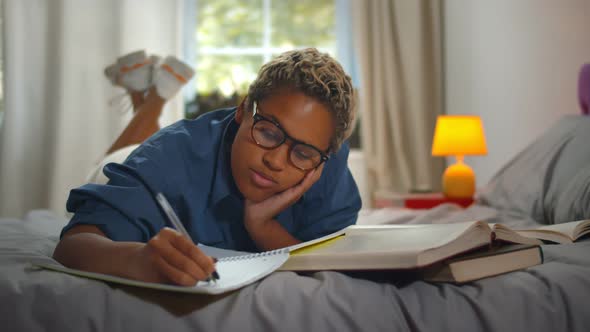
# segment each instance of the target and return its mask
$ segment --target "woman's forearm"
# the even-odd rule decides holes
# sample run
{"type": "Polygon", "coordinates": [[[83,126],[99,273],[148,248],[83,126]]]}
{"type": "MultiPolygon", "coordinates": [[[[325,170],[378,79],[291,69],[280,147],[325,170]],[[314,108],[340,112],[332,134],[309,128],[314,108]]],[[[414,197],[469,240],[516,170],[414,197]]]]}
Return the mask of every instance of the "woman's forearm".
{"type": "Polygon", "coordinates": [[[65,266],[86,271],[108,274],[129,278],[134,278],[134,269],[130,268],[131,258],[135,252],[141,248],[144,244],[139,242],[115,242],[101,235],[92,233],[77,233],[63,237],[56,248],[52,257],[65,266]]]}

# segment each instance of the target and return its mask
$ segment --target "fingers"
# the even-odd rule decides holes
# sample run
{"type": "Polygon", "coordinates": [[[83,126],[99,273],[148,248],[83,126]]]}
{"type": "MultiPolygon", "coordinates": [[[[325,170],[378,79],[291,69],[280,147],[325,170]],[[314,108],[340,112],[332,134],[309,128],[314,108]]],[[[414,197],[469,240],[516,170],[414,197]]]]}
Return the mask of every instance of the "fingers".
{"type": "Polygon", "coordinates": [[[306,174],[306,177],[309,176],[311,177],[311,182],[310,186],[318,180],[321,176],[325,164],[321,164],[320,166],[312,170],[313,172],[313,173],[311,171],[306,174]],[[308,173],[312,173],[312,174],[311,175],[308,173]]]}
{"type": "Polygon", "coordinates": [[[211,275],[214,272],[215,268],[213,259],[205,254],[190,240],[180,234],[179,234],[172,239],[171,244],[179,251],[183,253],[185,257],[189,258],[191,261],[195,263],[203,270],[207,277],[211,275]]]}
{"type": "Polygon", "coordinates": [[[299,199],[321,176],[323,169],[323,163],[320,167],[313,169],[307,172],[302,180],[297,184],[283,191],[273,195],[261,202],[252,202],[245,198],[244,205],[244,220],[246,224],[258,224],[271,218],[299,199]]]}
{"type": "Polygon", "coordinates": [[[170,264],[161,256],[156,256],[154,260],[155,267],[170,281],[175,284],[185,286],[192,286],[196,284],[198,280],[190,275],[178,269],[170,264]]]}
{"type": "Polygon", "coordinates": [[[323,164],[316,168],[313,169],[308,172],[300,183],[294,187],[295,189],[295,193],[299,195],[300,196],[308,190],[321,176],[323,170],[324,164],[323,164]]]}
{"type": "Polygon", "coordinates": [[[148,242],[148,246],[151,246],[155,254],[153,258],[153,262],[156,268],[173,283],[186,286],[190,286],[195,285],[198,280],[205,280],[212,274],[215,269],[213,260],[205,254],[187,238],[174,230],[165,228],[148,242]]]}
{"type": "Polygon", "coordinates": [[[311,170],[304,176],[303,180],[296,185],[282,192],[278,196],[288,200],[290,202],[296,201],[300,197],[320,178],[323,168],[323,164],[319,167],[311,170]]]}

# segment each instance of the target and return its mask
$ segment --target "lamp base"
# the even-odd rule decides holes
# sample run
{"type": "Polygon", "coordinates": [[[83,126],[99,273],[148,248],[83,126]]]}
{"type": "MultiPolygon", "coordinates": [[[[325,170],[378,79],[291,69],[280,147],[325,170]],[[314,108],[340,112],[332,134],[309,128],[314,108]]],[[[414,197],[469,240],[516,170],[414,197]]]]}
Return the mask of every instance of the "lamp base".
{"type": "Polygon", "coordinates": [[[472,198],[475,193],[475,175],[473,170],[466,164],[459,160],[458,162],[448,167],[443,174],[443,191],[444,195],[450,198],[472,198]]]}

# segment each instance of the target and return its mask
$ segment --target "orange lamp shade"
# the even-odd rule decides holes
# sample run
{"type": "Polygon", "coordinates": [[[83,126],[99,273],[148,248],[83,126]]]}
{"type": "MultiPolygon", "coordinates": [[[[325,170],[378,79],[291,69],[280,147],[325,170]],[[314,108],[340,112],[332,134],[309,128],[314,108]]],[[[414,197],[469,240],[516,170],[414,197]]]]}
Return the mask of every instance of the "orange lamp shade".
{"type": "Polygon", "coordinates": [[[471,198],[475,192],[475,174],[471,168],[463,162],[464,155],[483,155],[487,153],[487,148],[481,118],[477,116],[459,115],[438,116],[432,146],[432,156],[456,156],[457,162],[447,167],[443,175],[443,192],[447,197],[456,198],[471,198]]]}
{"type": "Polygon", "coordinates": [[[444,115],[438,116],[432,146],[432,156],[448,156],[483,155],[487,154],[487,147],[481,119],[479,116],[461,115],[444,115]]]}

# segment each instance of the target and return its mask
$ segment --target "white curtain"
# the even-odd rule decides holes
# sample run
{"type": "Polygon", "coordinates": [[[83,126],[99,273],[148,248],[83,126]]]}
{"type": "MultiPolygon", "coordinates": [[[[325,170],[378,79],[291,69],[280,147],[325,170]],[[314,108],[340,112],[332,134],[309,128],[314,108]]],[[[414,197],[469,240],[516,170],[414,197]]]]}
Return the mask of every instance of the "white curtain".
{"type": "MultiPolygon", "coordinates": [[[[21,217],[27,210],[46,208],[65,215],[65,202],[71,189],[83,183],[92,166],[100,160],[104,153],[130,119],[130,112],[124,115],[109,105],[108,100],[124,91],[111,86],[104,76],[103,69],[120,55],[140,49],[163,56],[170,54],[181,56],[181,25],[182,1],[155,0],[4,0],[4,88],[5,112],[0,133],[0,216],[21,217]]],[[[163,126],[183,117],[181,96],[169,103],[160,121],[163,126]]]]}
{"type": "Polygon", "coordinates": [[[373,1],[352,1],[352,15],[354,31],[353,39],[360,68],[361,85],[360,92],[360,106],[362,143],[368,170],[368,185],[371,192],[398,192],[439,190],[444,161],[440,158],[433,158],[430,154],[431,142],[437,115],[442,113],[443,102],[442,98],[441,5],[440,0],[409,1],[405,0],[377,0],[373,1]]]}

